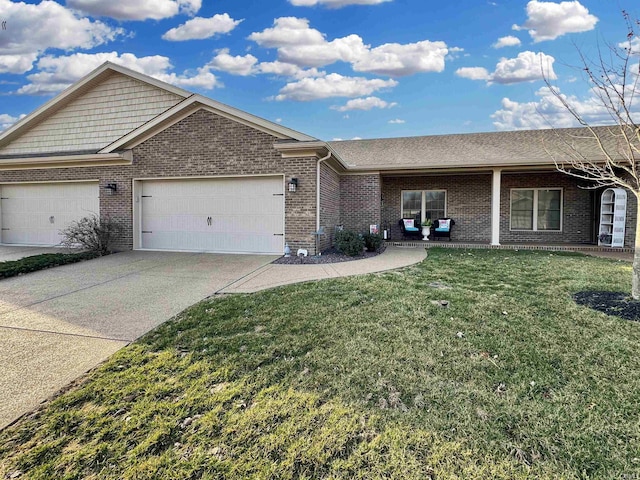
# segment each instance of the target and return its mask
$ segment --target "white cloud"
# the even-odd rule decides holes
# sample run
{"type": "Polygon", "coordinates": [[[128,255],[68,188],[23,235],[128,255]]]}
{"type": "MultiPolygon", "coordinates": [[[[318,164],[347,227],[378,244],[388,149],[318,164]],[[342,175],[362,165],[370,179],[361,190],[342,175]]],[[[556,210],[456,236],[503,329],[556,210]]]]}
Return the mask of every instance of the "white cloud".
{"type": "Polygon", "coordinates": [[[398,104],[395,102],[387,102],[375,96],[369,96],[371,97],[353,99],[348,101],[344,106],[332,106],[331,109],[342,112],[354,110],[362,110],[367,111],[376,108],[382,109],[391,108],[398,104]]]}
{"type": "Polygon", "coordinates": [[[51,48],[67,50],[92,48],[112,40],[124,33],[124,29],[111,27],[102,22],[80,17],[79,15],[53,1],[45,0],[36,5],[6,0],[0,0],[0,18],[10,26],[10,34],[0,36],[0,73],[24,73],[32,69],[33,64],[41,53],[51,48]]]}
{"type": "Polygon", "coordinates": [[[255,68],[254,68],[258,61],[256,57],[250,54],[243,56],[231,56],[228,49],[221,49],[208,65],[215,70],[224,71],[231,74],[243,76],[247,76],[255,73],[255,68]]]}
{"type": "Polygon", "coordinates": [[[491,83],[508,84],[533,81],[543,79],[543,73],[550,80],[554,80],[557,78],[553,70],[554,57],[545,54],[541,52],[537,53],[526,51],[518,54],[516,58],[509,59],[503,58],[499,61],[493,74],[491,74],[491,83]]]}
{"type": "Polygon", "coordinates": [[[531,0],[527,5],[526,9],[528,17],[527,21],[521,26],[516,25],[512,26],[514,30],[527,30],[534,42],[539,42],[549,40],[553,40],[568,33],[578,33],[592,30],[598,21],[597,17],[590,14],[588,9],[582,5],[579,1],[564,1],[559,3],[531,0]]]}
{"type": "Polygon", "coordinates": [[[474,80],[490,80],[490,75],[488,70],[482,67],[463,67],[456,70],[455,74],[463,78],[474,80]]]}
{"type": "Polygon", "coordinates": [[[384,3],[394,0],[289,0],[290,3],[295,6],[312,6],[321,5],[325,6],[329,8],[341,8],[345,6],[352,5],[375,5],[384,3]]]}
{"type": "Polygon", "coordinates": [[[99,16],[110,17],[121,20],[142,20],[151,19],[158,20],[172,17],[180,14],[193,15],[197,13],[201,6],[202,0],[111,0],[107,1],[101,0],[67,0],[66,3],[68,7],[77,9],[93,16],[99,16]]]}
{"type": "Polygon", "coordinates": [[[459,54],[463,49],[456,47],[449,48],[444,42],[439,41],[433,42],[428,40],[407,44],[390,43],[373,48],[365,43],[361,37],[354,34],[328,41],[321,32],[310,27],[308,19],[292,17],[283,17],[274,20],[274,26],[259,32],[252,33],[248,38],[261,46],[278,49],[278,61],[304,67],[322,67],[339,61],[350,63],[355,71],[373,73],[392,76],[403,76],[423,72],[440,72],[444,69],[446,56],[459,54]]]}
{"type": "Polygon", "coordinates": [[[457,70],[456,74],[461,77],[473,80],[483,80],[490,84],[496,83],[501,84],[509,84],[534,81],[539,80],[543,80],[545,76],[549,80],[555,80],[557,77],[553,69],[554,57],[545,54],[541,52],[535,53],[530,51],[526,51],[518,54],[516,58],[504,58],[500,59],[493,73],[489,74],[485,68],[481,67],[464,67],[457,70]]]}
{"type": "Polygon", "coordinates": [[[204,39],[212,37],[218,34],[227,34],[231,31],[244,20],[235,20],[226,13],[222,14],[217,14],[210,18],[196,17],[187,21],[183,24],[169,30],[162,36],[163,39],[171,41],[183,41],[197,39],[204,39]]]}
{"type": "Polygon", "coordinates": [[[278,48],[287,46],[310,45],[324,44],[325,40],[323,34],[315,29],[309,28],[309,22],[307,19],[294,17],[282,17],[274,20],[274,27],[265,29],[261,32],[254,32],[247,38],[266,48],[278,48]]]}
{"type": "Polygon", "coordinates": [[[385,75],[396,76],[403,76],[410,75],[420,72],[443,72],[445,65],[445,59],[449,50],[444,42],[421,41],[416,43],[406,44],[385,44],[372,49],[352,62],[354,70],[360,72],[368,72],[385,75]]]}
{"type": "Polygon", "coordinates": [[[130,53],[119,54],[115,52],[90,54],[78,53],[62,57],[46,56],[39,60],[37,65],[40,72],[26,76],[30,83],[20,88],[16,93],[32,95],[56,93],[62,90],[105,62],[109,61],[148,75],[171,84],[188,87],[197,87],[205,89],[212,89],[221,85],[215,75],[211,73],[207,67],[202,67],[193,72],[184,72],[181,76],[169,71],[173,68],[168,58],[163,56],[157,56],[138,57],[130,53]]]}
{"type": "Polygon", "coordinates": [[[292,83],[288,84],[280,90],[280,94],[274,98],[279,101],[286,100],[305,101],[309,101],[333,97],[355,97],[369,95],[374,92],[383,89],[395,87],[398,83],[396,80],[369,79],[361,77],[346,77],[336,73],[333,73],[321,78],[308,78],[292,83]]]}
{"type": "Polygon", "coordinates": [[[392,119],[394,120],[389,120],[388,124],[402,124],[406,123],[406,121],[402,119],[392,119]]]}
{"type": "MultiPolygon", "coordinates": [[[[494,119],[494,126],[499,130],[519,130],[549,128],[566,128],[579,126],[578,122],[567,110],[559,99],[554,96],[548,87],[542,87],[535,93],[540,99],[530,102],[516,102],[504,97],[502,101],[502,108],[490,116],[494,119]]],[[[579,115],[590,124],[595,125],[609,124],[614,123],[608,111],[592,90],[586,99],[580,99],[575,96],[562,95],[572,106],[579,115]]]]}
{"type": "Polygon", "coordinates": [[[321,44],[315,44],[291,46],[283,46],[278,49],[279,59],[285,62],[292,63],[304,67],[322,67],[340,61],[352,63],[366,55],[369,47],[364,44],[362,38],[357,35],[353,34],[346,37],[334,39],[330,42],[323,41],[321,44]]]}
{"type": "Polygon", "coordinates": [[[273,62],[263,62],[258,65],[257,69],[260,73],[269,74],[297,79],[309,78],[326,76],[326,72],[315,69],[317,68],[304,69],[296,65],[284,62],[275,61],[273,62]]]}
{"type": "Polygon", "coordinates": [[[618,48],[619,47],[626,50],[630,50],[630,55],[640,55],[640,37],[636,36],[631,39],[631,40],[624,42],[618,44],[618,48]]]}
{"type": "Polygon", "coordinates": [[[521,40],[514,36],[506,36],[498,39],[492,46],[492,48],[497,49],[508,47],[521,46],[521,40]]]}
{"type": "Polygon", "coordinates": [[[19,120],[25,117],[25,114],[22,114],[17,117],[12,116],[8,114],[0,114],[0,133],[12,126],[15,123],[19,120]]]}

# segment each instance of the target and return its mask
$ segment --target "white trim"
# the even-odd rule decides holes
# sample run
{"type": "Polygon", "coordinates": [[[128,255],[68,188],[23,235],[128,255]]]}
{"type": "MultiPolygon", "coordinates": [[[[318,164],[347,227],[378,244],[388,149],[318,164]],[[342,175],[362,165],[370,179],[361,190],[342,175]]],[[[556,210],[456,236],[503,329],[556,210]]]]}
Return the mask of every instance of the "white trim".
{"type": "Polygon", "coordinates": [[[277,173],[272,174],[223,175],[215,176],[157,177],[132,178],[132,208],[133,246],[133,250],[148,251],[164,251],[212,253],[241,254],[254,254],[271,255],[259,252],[239,252],[217,251],[181,250],[166,250],[148,249],[142,248],[142,210],[140,194],[143,190],[142,183],[146,181],[164,181],[217,180],[251,178],[275,178],[280,177],[282,180],[282,189],[283,199],[282,206],[283,232],[281,248],[282,253],[286,242],[286,204],[287,190],[285,186],[286,179],[285,174],[277,173]]]}
{"type": "Polygon", "coordinates": [[[501,182],[501,169],[497,168],[492,171],[492,183],[491,206],[491,245],[497,246],[500,245],[500,220],[501,182]]]}
{"type": "Polygon", "coordinates": [[[66,184],[71,183],[92,183],[94,182],[99,184],[99,179],[83,179],[79,180],[67,180],[35,181],[19,181],[15,182],[5,181],[0,181],[0,185],[13,185],[34,184],[58,184],[62,183],[66,184]]]}
{"type": "Polygon", "coordinates": [[[447,211],[448,193],[446,189],[413,189],[409,190],[401,190],[401,196],[400,200],[401,210],[401,218],[404,218],[404,213],[403,196],[405,192],[421,193],[421,223],[425,220],[426,216],[426,192],[442,192],[445,194],[444,207],[444,215],[443,219],[447,217],[447,211]]]}
{"type": "Polygon", "coordinates": [[[46,169],[76,167],[110,166],[113,165],[128,165],[132,164],[132,151],[127,151],[122,153],[92,154],[68,155],[58,155],[38,157],[21,157],[0,159],[0,170],[46,169]]]}
{"type": "Polygon", "coordinates": [[[509,229],[513,232],[530,232],[553,233],[563,233],[564,200],[564,189],[561,187],[534,187],[526,188],[511,188],[509,198],[509,229]],[[538,192],[543,190],[550,191],[560,191],[560,230],[551,230],[547,229],[541,230],[537,228],[538,204],[538,192]],[[533,229],[514,229],[512,226],[512,196],[514,191],[533,191],[534,193],[533,201],[532,224],[533,229]]]}

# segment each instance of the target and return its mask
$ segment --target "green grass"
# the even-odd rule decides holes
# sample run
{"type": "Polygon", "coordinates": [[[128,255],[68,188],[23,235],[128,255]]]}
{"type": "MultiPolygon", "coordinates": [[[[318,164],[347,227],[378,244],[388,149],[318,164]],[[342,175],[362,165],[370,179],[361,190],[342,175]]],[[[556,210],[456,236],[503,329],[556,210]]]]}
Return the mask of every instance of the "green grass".
{"type": "Polygon", "coordinates": [[[91,252],[81,252],[79,253],[51,253],[35,255],[12,261],[8,261],[0,262],[0,279],[7,278],[45,269],[72,263],[76,263],[85,260],[96,258],[98,254],[91,252]]]}
{"type": "Polygon", "coordinates": [[[0,477],[20,471],[24,478],[166,479],[219,478],[335,479],[339,478],[472,479],[640,478],[640,323],[620,320],[576,305],[569,296],[579,290],[630,290],[631,264],[587,257],[538,252],[431,250],[425,263],[398,271],[291,286],[251,295],[237,295],[199,303],[114,356],[80,385],[0,434],[0,477]],[[436,280],[453,288],[439,291],[428,285],[436,280]],[[440,308],[431,301],[450,300],[450,308],[440,308]]]}

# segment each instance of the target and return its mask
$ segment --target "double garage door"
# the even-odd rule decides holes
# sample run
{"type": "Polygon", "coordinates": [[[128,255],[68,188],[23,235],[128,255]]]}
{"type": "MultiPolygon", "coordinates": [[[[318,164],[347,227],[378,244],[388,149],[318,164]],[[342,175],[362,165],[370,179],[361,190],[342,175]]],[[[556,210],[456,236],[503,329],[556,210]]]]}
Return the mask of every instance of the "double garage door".
{"type": "MultiPolygon", "coordinates": [[[[237,253],[281,254],[284,247],[284,179],[280,177],[251,177],[215,179],[169,180],[151,180],[139,181],[138,211],[140,240],[137,246],[145,249],[237,253]]],[[[57,183],[0,185],[0,206],[1,244],[55,245],[61,242],[60,231],[71,223],[91,214],[99,214],[99,190],[98,181],[57,183]]],[[[121,198],[130,206],[131,198],[121,198]]]]}
{"type": "Polygon", "coordinates": [[[99,213],[99,191],[98,182],[72,182],[66,183],[32,184],[0,185],[0,207],[1,243],[6,244],[39,245],[58,245],[61,240],[60,230],[65,228],[72,222],[89,215],[99,213]]]}
{"type": "Polygon", "coordinates": [[[167,180],[147,180],[139,182],[140,220],[140,245],[142,249],[239,253],[281,254],[284,247],[284,183],[281,177],[252,177],[213,179],[167,180]]]}

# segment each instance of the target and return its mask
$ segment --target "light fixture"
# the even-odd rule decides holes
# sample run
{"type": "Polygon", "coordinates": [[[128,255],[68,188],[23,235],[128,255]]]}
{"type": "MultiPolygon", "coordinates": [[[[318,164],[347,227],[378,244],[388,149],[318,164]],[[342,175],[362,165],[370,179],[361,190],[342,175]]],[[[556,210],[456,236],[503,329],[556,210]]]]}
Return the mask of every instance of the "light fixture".
{"type": "Polygon", "coordinates": [[[296,178],[291,178],[288,184],[288,188],[289,192],[296,192],[297,190],[298,183],[298,179],[296,178]]]}
{"type": "Polygon", "coordinates": [[[104,188],[107,188],[105,189],[109,190],[109,195],[115,195],[117,191],[117,184],[115,183],[107,183],[104,188]]]}

